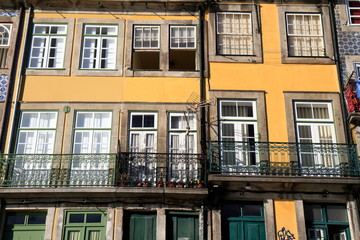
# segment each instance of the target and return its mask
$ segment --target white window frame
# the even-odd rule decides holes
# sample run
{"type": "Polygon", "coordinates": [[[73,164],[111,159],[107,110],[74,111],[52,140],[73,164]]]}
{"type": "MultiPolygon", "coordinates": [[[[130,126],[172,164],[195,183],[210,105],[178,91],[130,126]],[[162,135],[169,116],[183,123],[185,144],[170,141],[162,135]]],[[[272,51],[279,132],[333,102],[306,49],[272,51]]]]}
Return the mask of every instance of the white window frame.
{"type": "Polygon", "coordinates": [[[258,172],[258,166],[260,163],[260,159],[259,154],[255,147],[259,137],[257,114],[257,108],[255,100],[220,100],[219,104],[220,118],[219,131],[220,135],[220,142],[227,138],[233,138],[233,141],[225,141],[221,143],[224,144],[224,148],[222,151],[222,156],[226,156],[227,153],[231,153],[235,155],[234,164],[227,164],[225,161],[228,159],[223,159],[223,170],[227,172],[237,172],[237,166],[247,167],[249,168],[242,170],[244,174],[250,174],[258,172]],[[251,103],[253,117],[229,116],[223,116],[222,109],[222,103],[235,103],[237,110],[240,103],[244,103],[248,104],[251,103]],[[238,146],[237,142],[247,142],[248,139],[253,139],[254,143],[254,149],[250,150],[245,150],[240,146],[238,146]],[[234,136],[228,136],[224,135],[223,128],[224,125],[233,125],[234,129],[234,136]],[[246,134],[242,132],[242,128],[246,127],[248,125],[252,125],[254,129],[254,136],[249,136],[243,134],[246,134]],[[252,157],[256,158],[255,159],[255,163],[250,162],[252,157]],[[232,148],[228,146],[229,143],[235,146],[232,148]]]}
{"type": "Polygon", "coordinates": [[[58,113],[55,111],[22,111],[20,123],[18,131],[18,137],[16,147],[16,152],[17,156],[15,159],[14,166],[11,177],[14,184],[34,186],[45,186],[49,184],[50,180],[50,173],[52,165],[52,155],[54,151],[58,113]],[[36,119],[33,126],[23,126],[24,116],[27,114],[37,114],[36,119]],[[45,127],[40,124],[42,114],[53,114],[53,118],[48,122],[49,126],[45,127]],[[19,152],[19,147],[21,135],[25,133],[26,139],[23,145],[24,145],[25,152],[19,152]],[[47,142],[40,144],[40,134],[46,134],[47,138],[49,134],[53,136],[47,142]],[[30,133],[34,134],[34,141],[30,143],[28,141],[28,134],[30,133]],[[47,151],[39,149],[39,145],[48,145],[47,151]],[[36,156],[28,158],[26,157],[20,157],[25,154],[33,154],[36,156]],[[27,145],[31,146],[30,151],[29,151],[27,145]],[[47,156],[47,154],[51,155],[47,156]]]}
{"type": "MultiPolygon", "coordinates": [[[[74,131],[73,150],[74,155],[75,154],[97,154],[95,153],[103,154],[110,153],[111,133],[111,128],[112,112],[110,111],[76,111],[74,131]],[[108,140],[106,143],[102,143],[100,144],[106,146],[106,150],[102,150],[98,153],[94,147],[94,145],[98,144],[94,141],[94,136],[98,133],[107,133],[109,137],[108,136],[108,140]],[[108,114],[109,122],[107,126],[102,127],[98,127],[94,126],[95,114],[108,114]],[[90,125],[92,126],[86,127],[79,127],[78,124],[79,114],[83,114],[83,113],[92,115],[90,125]],[[88,133],[90,142],[88,143],[79,142],[78,144],[76,141],[76,137],[77,133],[88,133]],[[87,143],[88,147],[88,151],[85,151],[75,152],[76,147],[74,146],[77,144],[82,145],[87,143]]],[[[104,149],[103,147],[100,149],[104,149]]],[[[83,149],[82,146],[81,149],[83,149]]]]}
{"type": "Polygon", "coordinates": [[[257,112],[256,101],[250,100],[221,100],[219,105],[220,117],[221,120],[257,120],[257,112]],[[244,103],[251,103],[251,104],[253,111],[253,116],[251,117],[232,116],[224,116],[223,114],[222,107],[222,103],[235,103],[236,105],[236,110],[237,112],[239,104],[244,103]]]}
{"type": "Polygon", "coordinates": [[[197,153],[197,121],[196,114],[194,113],[178,113],[172,112],[174,113],[169,113],[169,139],[168,148],[170,153],[188,153],[192,154],[197,153]],[[179,117],[182,119],[179,121],[186,121],[185,117],[186,118],[189,118],[190,115],[194,121],[190,122],[188,123],[190,124],[185,124],[189,126],[183,127],[179,126],[179,128],[172,128],[172,117],[179,117]],[[180,144],[176,152],[174,152],[175,148],[173,147],[171,142],[172,138],[175,135],[179,137],[179,142],[180,144]],[[194,144],[191,148],[185,145],[189,142],[185,140],[187,135],[191,135],[192,136],[194,140],[193,144],[194,144]],[[189,150],[192,149],[191,151],[189,150]]]}
{"type": "Polygon", "coordinates": [[[354,63],[354,65],[355,75],[358,80],[360,80],[360,62],[358,62],[354,63]]]}
{"type": "MultiPolygon", "coordinates": [[[[29,63],[29,68],[36,69],[64,69],[64,64],[66,52],[66,41],[68,30],[68,26],[66,23],[62,24],[52,24],[38,23],[34,23],[33,33],[31,47],[29,63]],[[65,27],[65,33],[55,34],[48,33],[40,34],[35,32],[36,27],[59,27],[57,26],[65,27]],[[59,49],[63,51],[58,58],[50,56],[52,47],[56,52],[59,48],[50,46],[53,39],[62,39],[63,43],[63,49],[59,49]],[[45,40],[45,46],[41,47],[34,47],[34,39],[41,39],[45,40]],[[43,48],[43,52],[42,56],[33,56],[35,48],[43,48]],[[36,60],[37,59],[43,59],[40,66],[32,66],[32,59],[36,60]],[[54,68],[49,66],[50,58],[55,60],[54,68]],[[56,67],[56,62],[57,58],[61,63],[61,67],[56,67]]],[[[55,55],[59,54],[57,51],[55,55]]]]}
{"type": "Polygon", "coordinates": [[[136,50],[160,50],[160,38],[161,32],[160,26],[156,25],[134,25],[133,36],[133,41],[132,39],[133,45],[133,49],[136,50]],[[142,46],[137,46],[135,45],[136,41],[135,32],[137,28],[142,29],[143,32],[144,30],[144,28],[150,28],[150,37],[149,42],[150,40],[150,46],[146,47],[143,46],[144,39],[144,35],[140,38],[141,40],[142,46]],[[153,28],[158,30],[157,31],[158,33],[156,41],[157,41],[157,45],[152,47],[152,31],[153,28]]]}
{"type": "Polygon", "coordinates": [[[98,70],[112,70],[116,69],[116,60],[117,48],[116,50],[118,35],[118,26],[116,25],[104,25],[88,24],[84,24],[83,39],[82,53],[81,62],[81,69],[84,70],[89,70],[93,69],[98,70]],[[108,51],[112,51],[110,48],[107,48],[103,46],[103,41],[101,41],[106,39],[113,40],[114,42],[115,48],[112,53],[112,58],[108,57],[103,59],[102,54],[103,50],[107,49],[108,51]],[[86,48],[85,46],[85,42],[90,39],[95,39],[97,40],[97,44],[94,48],[86,48]],[[86,34],[86,29],[91,27],[96,28],[100,28],[100,34],[86,34]],[[114,28],[115,30],[115,34],[110,34],[102,35],[101,32],[103,28],[114,28]],[[87,60],[87,58],[90,62],[92,59],[95,63],[95,67],[90,67],[88,68],[84,67],[84,60],[87,60]],[[92,49],[94,54],[95,51],[97,53],[95,57],[85,57],[85,52],[87,49],[91,50],[92,49]],[[112,62],[113,67],[101,67],[101,63],[104,59],[105,60],[112,62]]]}
{"type": "Polygon", "coordinates": [[[131,112],[130,115],[129,137],[129,150],[132,152],[152,152],[152,153],[156,152],[157,148],[157,113],[153,112],[131,112]],[[145,127],[144,124],[144,116],[153,116],[154,118],[154,126],[150,127],[145,127]],[[133,123],[133,117],[136,116],[141,116],[143,117],[142,122],[142,126],[140,127],[132,127],[133,123]],[[154,146],[147,146],[146,139],[147,134],[155,135],[154,136],[153,142],[154,146]],[[139,135],[139,146],[133,146],[132,143],[132,139],[133,135],[139,135]]]}
{"type": "MultiPolygon", "coordinates": [[[[217,35],[216,42],[217,40],[216,47],[216,51],[218,55],[228,55],[233,56],[231,55],[238,56],[253,56],[254,54],[254,41],[253,30],[252,13],[250,12],[217,12],[216,15],[216,37],[217,35]],[[250,25],[250,30],[249,28],[250,33],[246,34],[247,33],[241,33],[227,32],[221,33],[219,30],[219,26],[220,24],[219,19],[219,15],[234,15],[232,16],[238,15],[242,17],[243,16],[247,16],[249,17],[250,25]],[[243,37],[251,37],[251,49],[247,49],[246,54],[242,54],[241,52],[241,48],[238,49],[239,53],[239,54],[224,53],[220,53],[220,49],[219,40],[220,36],[226,36],[226,35],[230,37],[230,38],[243,37]]],[[[242,30],[241,26],[239,23],[239,29],[242,30]]],[[[241,46],[240,44],[239,47],[241,46]]]]}
{"type": "MultiPolygon", "coordinates": [[[[300,145],[300,164],[303,165],[302,160],[303,157],[306,158],[306,156],[311,157],[313,162],[314,168],[321,168],[325,167],[330,168],[335,168],[339,167],[339,158],[335,151],[331,156],[328,154],[322,153],[318,150],[313,152],[310,147],[306,148],[303,151],[301,148],[301,140],[310,140],[315,147],[314,149],[318,149],[321,147],[320,138],[319,127],[323,126],[329,128],[331,135],[331,139],[327,138],[327,140],[331,140],[332,143],[337,143],[336,139],[335,124],[333,116],[332,104],[329,102],[316,102],[296,101],[294,104],[295,118],[297,134],[297,140],[300,145]],[[327,118],[298,118],[297,105],[299,104],[309,104],[313,112],[314,107],[312,106],[321,104],[322,105],[327,106],[329,117],[327,118]],[[300,137],[300,127],[302,126],[310,127],[311,133],[311,137],[307,138],[304,137],[300,137]]],[[[314,175],[316,172],[314,169],[314,175]]],[[[302,167],[307,167],[306,165],[302,167]]]]}
{"type": "MultiPolygon", "coordinates": [[[[287,35],[288,39],[287,41],[288,45],[288,49],[290,49],[290,45],[291,43],[290,38],[295,38],[304,39],[309,38],[311,43],[313,38],[320,38],[322,44],[318,46],[316,45],[314,47],[318,49],[320,48],[323,50],[317,50],[323,54],[313,55],[305,55],[301,54],[297,55],[296,54],[292,55],[289,54],[289,56],[294,57],[324,57],[325,55],[325,46],[323,28],[321,14],[311,13],[286,13],[286,19],[287,35]],[[304,17],[307,16],[316,16],[319,18],[320,24],[321,33],[319,34],[291,34],[289,30],[289,16],[295,16],[293,17],[300,16],[304,17]]],[[[298,51],[302,52],[301,47],[299,46],[294,46],[294,52],[298,51]],[[300,51],[295,49],[300,48],[300,51]]],[[[308,47],[310,48],[309,52],[312,53],[313,45],[311,44],[308,47]]],[[[293,41],[296,42],[297,40],[293,41]]]]}
{"type": "Polygon", "coordinates": [[[11,39],[12,28],[12,24],[10,23],[0,23],[0,29],[1,27],[4,31],[5,32],[0,32],[0,69],[2,68],[6,68],[7,66],[8,53],[9,51],[11,39]]]}
{"type": "MultiPolygon", "coordinates": [[[[16,152],[18,154],[51,154],[54,152],[55,138],[57,119],[58,113],[54,111],[23,111],[21,114],[21,118],[18,133],[18,138],[16,152]],[[29,133],[34,133],[35,138],[35,142],[31,143],[33,150],[22,153],[19,152],[19,144],[23,143],[19,143],[20,133],[27,133],[26,135],[29,133]],[[38,140],[40,133],[53,134],[53,141],[49,146],[51,147],[49,151],[45,152],[41,151],[40,153],[39,151],[38,140]],[[44,114],[55,114],[55,119],[51,126],[47,127],[40,127],[40,123],[41,115],[44,114]],[[31,126],[27,127],[23,125],[24,115],[26,114],[37,114],[37,116],[35,126],[31,126]]],[[[26,141],[23,145],[27,145],[26,141]]],[[[25,147],[25,149],[29,149],[30,148],[25,147]]]]}
{"type": "Polygon", "coordinates": [[[197,26],[181,25],[170,25],[170,30],[169,34],[170,42],[170,49],[196,49],[197,38],[196,27],[197,26]],[[186,32],[186,36],[184,37],[183,38],[178,35],[177,37],[173,37],[173,30],[177,29],[180,30],[181,28],[185,29],[186,32]],[[193,38],[189,37],[188,32],[190,29],[193,31],[193,38]],[[182,47],[180,46],[180,42],[184,42],[186,46],[182,47]],[[178,46],[173,46],[174,43],[172,41],[174,38],[178,46]],[[193,46],[189,46],[189,43],[193,43],[193,46]]]}
{"type": "Polygon", "coordinates": [[[8,38],[5,37],[7,36],[4,36],[4,32],[0,32],[0,48],[5,47],[9,47],[10,45],[11,40],[12,24],[10,23],[0,23],[0,27],[2,27],[8,35],[8,38]],[[7,39],[7,43],[4,44],[4,41],[7,39]]]}
{"type": "Polygon", "coordinates": [[[351,15],[351,12],[353,9],[356,10],[360,12],[360,2],[359,0],[346,0],[346,2],[348,13],[348,24],[351,25],[360,25],[360,14],[359,12],[359,15],[351,15]],[[359,6],[358,7],[354,7],[350,6],[350,2],[359,2],[359,6]],[[353,18],[357,19],[359,22],[359,23],[353,23],[353,18]]]}

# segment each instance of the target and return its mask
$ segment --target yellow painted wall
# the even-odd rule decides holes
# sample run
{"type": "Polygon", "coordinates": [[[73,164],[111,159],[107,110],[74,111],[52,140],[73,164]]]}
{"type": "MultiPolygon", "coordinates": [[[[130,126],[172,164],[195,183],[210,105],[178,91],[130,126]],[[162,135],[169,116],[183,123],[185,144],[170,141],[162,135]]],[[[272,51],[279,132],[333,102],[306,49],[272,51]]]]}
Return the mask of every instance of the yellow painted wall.
{"type": "Polygon", "coordinates": [[[339,92],[339,86],[337,78],[336,65],[281,64],[281,55],[278,10],[276,4],[260,4],[262,24],[263,63],[210,63],[211,89],[216,90],[222,89],[229,90],[258,90],[266,92],[266,100],[269,140],[275,142],[288,142],[286,123],[286,117],[284,96],[283,91],[339,92]]]}
{"type": "Polygon", "coordinates": [[[296,214],[295,205],[294,201],[290,200],[274,200],[275,217],[276,231],[276,235],[283,227],[287,230],[294,234],[295,239],[299,239],[296,218],[296,214]]]}

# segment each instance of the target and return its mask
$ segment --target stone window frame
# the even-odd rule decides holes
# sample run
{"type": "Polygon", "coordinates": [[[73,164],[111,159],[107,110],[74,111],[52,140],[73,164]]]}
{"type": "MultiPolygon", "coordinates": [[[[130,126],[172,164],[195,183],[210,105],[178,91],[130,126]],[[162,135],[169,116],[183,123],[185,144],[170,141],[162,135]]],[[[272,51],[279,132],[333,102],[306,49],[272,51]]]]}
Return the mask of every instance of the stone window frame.
{"type": "Polygon", "coordinates": [[[30,55],[28,58],[27,68],[26,71],[26,75],[42,75],[57,76],[55,75],[62,76],[69,76],[70,72],[71,58],[73,45],[74,25],[75,20],[67,18],[68,19],[52,18],[34,18],[33,23],[31,27],[34,29],[35,24],[67,24],[67,31],[65,44],[65,48],[63,68],[61,69],[55,68],[57,69],[47,68],[39,68],[35,69],[33,68],[29,68],[30,60],[30,55]]]}
{"type": "Polygon", "coordinates": [[[264,142],[268,141],[267,123],[266,104],[265,91],[252,91],[230,90],[210,90],[210,98],[215,100],[216,104],[210,106],[210,115],[209,124],[214,125],[213,127],[210,126],[211,131],[210,136],[211,141],[218,141],[220,137],[219,126],[220,116],[219,114],[220,100],[235,100],[242,101],[240,100],[254,101],[256,102],[257,118],[257,125],[258,141],[264,142]]]}
{"type": "Polygon", "coordinates": [[[280,34],[281,60],[283,64],[335,64],[334,58],[334,54],[332,37],[332,33],[330,23],[329,6],[318,6],[296,5],[278,5],[279,28],[280,34]],[[289,56],[287,34],[287,28],[286,15],[287,13],[304,14],[320,14],[322,23],[323,33],[325,52],[325,56],[323,57],[293,56],[289,56]]]}
{"type": "MultiPolygon", "coordinates": [[[[4,29],[8,29],[9,36],[8,40],[6,44],[1,44],[2,41],[0,41],[0,51],[1,55],[0,57],[3,59],[0,59],[0,69],[8,68],[7,67],[8,58],[7,55],[11,45],[10,42],[16,42],[12,40],[12,37],[14,37],[12,33],[13,23],[9,22],[9,23],[0,21],[0,26],[4,27],[2,28],[4,29]],[[4,62],[1,61],[4,60],[4,62]],[[5,54],[5,59],[4,57],[5,54]],[[9,29],[8,27],[9,25],[9,29]]],[[[3,40],[3,35],[0,35],[0,40],[3,40]]]]}
{"type": "Polygon", "coordinates": [[[130,77],[141,77],[145,76],[150,77],[200,77],[199,69],[192,71],[174,70],[169,70],[170,42],[170,25],[191,26],[196,26],[196,45],[197,43],[196,52],[196,64],[199,68],[200,64],[200,50],[199,46],[200,42],[199,30],[199,21],[195,20],[127,20],[126,27],[127,31],[126,36],[126,42],[125,49],[126,47],[125,62],[125,76],[130,77]],[[132,67],[133,36],[133,29],[134,25],[143,25],[160,26],[160,31],[159,70],[133,70],[132,67]]]}
{"type": "Polygon", "coordinates": [[[335,128],[335,137],[337,143],[346,143],[345,130],[342,119],[342,115],[340,98],[339,93],[333,92],[286,92],[285,90],[284,95],[285,103],[285,107],[287,114],[286,118],[287,126],[288,138],[288,142],[294,143],[297,142],[296,130],[294,102],[298,102],[331,102],[332,108],[334,128],[335,128]]]}
{"type": "Polygon", "coordinates": [[[124,25],[125,20],[121,19],[77,19],[76,25],[75,36],[74,42],[76,43],[74,47],[74,59],[72,69],[72,75],[79,76],[123,76],[123,63],[124,29],[124,25]],[[116,54],[116,68],[108,70],[109,69],[82,69],[81,66],[82,58],[81,60],[82,53],[83,39],[84,25],[117,25],[118,29],[117,47],[116,54]]]}
{"type": "Polygon", "coordinates": [[[209,13],[209,29],[208,33],[209,37],[209,62],[231,62],[254,63],[263,63],[263,55],[261,29],[260,11],[256,4],[220,4],[211,9],[209,13]],[[252,27],[253,31],[253,35],[254,55],[217,55],[217,35],[216,16],[217,12],[226,12],[251,13],[252,27]]]}

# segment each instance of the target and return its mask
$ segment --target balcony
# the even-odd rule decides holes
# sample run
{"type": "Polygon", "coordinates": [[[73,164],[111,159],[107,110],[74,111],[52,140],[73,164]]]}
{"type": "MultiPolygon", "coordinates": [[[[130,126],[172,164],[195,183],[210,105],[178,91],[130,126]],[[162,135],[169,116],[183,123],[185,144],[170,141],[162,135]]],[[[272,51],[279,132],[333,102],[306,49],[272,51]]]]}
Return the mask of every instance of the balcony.
{"type": "Polygon", "coordinates": [[[73,154],[65,155],[26,154],[22,155],[16,154],[2,155],[0,161],[0,187],[111,187],[168,187],[187,188],[204,187],[203,183],[204,179],[204,159],[199,154],[180,154],[158,153],[121,153],[119,154],[85,154],[77,155],[73,154]]]}
{"type": "Polygon", "coordinates": [[[358,157],[355,145],[349,144],[316,144],[304,143],[300,144],[296,143],[268,142],[211,142],[209,149],[209,164],[210,174],[233,175],[262,176],[280,176],[321,177],[360,177],[358,157]]]}

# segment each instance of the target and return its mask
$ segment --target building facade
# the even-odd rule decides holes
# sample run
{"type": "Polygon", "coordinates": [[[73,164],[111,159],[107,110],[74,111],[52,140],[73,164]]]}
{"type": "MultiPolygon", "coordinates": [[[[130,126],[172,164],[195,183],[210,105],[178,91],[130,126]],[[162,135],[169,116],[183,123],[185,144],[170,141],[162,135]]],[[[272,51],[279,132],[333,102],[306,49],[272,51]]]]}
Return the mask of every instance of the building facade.
{"type": "Polygon", "coordinates": [[[2,134],[4,141],[1,160],[1,236],[5,239],[104,240],[109,239],[252,239],[347,239],[359,239],[358,199],[359,177],[358,155],[348,130],[340,71],[335,26],[335,16],[331,2],[307,1],[282,2],[215,1],[196,0],[188,1],[41,1],[29,0],[20,2],[7,0],[3,4],[4,12],[14,12],[19,14],[15,20],[1,18],[0,29],[10,25],[19,30],[19,43],[9,41],[5,34],[1,35],[3,42],[8,41],[10,61],[18,64],[10,71],[11,99],[4,111],[6,126],[2,134]]]}

